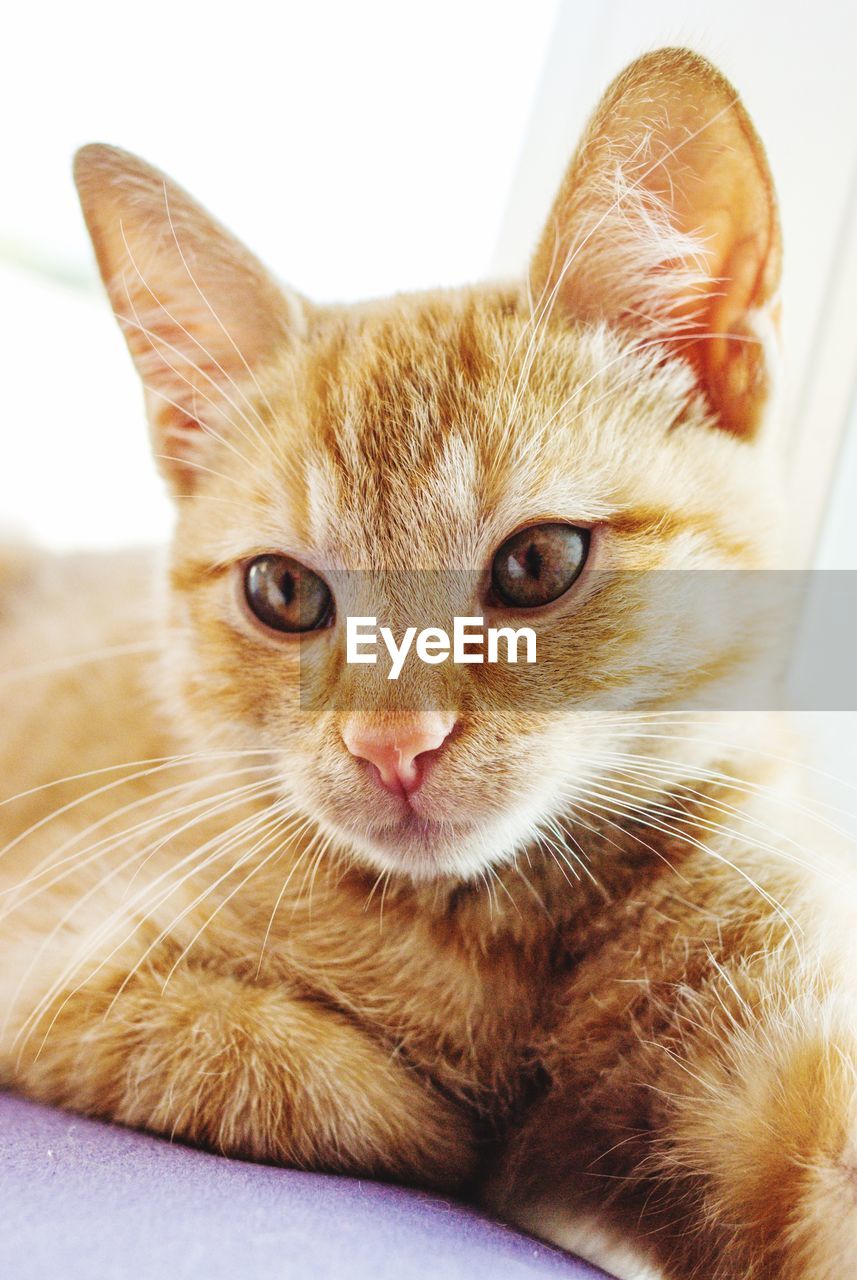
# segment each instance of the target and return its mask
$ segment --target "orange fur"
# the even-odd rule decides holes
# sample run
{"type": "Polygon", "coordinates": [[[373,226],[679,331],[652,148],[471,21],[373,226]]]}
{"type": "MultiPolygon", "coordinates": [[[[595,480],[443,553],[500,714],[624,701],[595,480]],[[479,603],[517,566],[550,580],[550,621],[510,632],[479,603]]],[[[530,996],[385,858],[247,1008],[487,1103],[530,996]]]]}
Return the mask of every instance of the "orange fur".
{"type": "Polygon", "coordinates": [[[767,716],[671,715],[732,679],[754,641],[711,612],[700,617],[638,570],[751,569],[782,564],[777,465],[766,424],[779,254],[775,198],[760,145],[729,84],[694,54],[670,50],[641,59],[610,89],[561,190],[527,282],[320,310],[275,285],[261,265],[172,182],[114,148],[86,148],[76,163],[82,202],[108,292],[145,385],[155,451],[177,498],[177,526],[167,565],[128,555],[52,562],[11,551],[0,566],[5,721],[0,873],[0,1073],[30,1095],[251,1158],[379,1175],[481,1195],[501,1212],[561,1240],[594,1215],[670,1277],[834,1280],[854,1251],[855,1096],[848,894],[830,892],[819,849],[796,860],[779,804],[797,794],[769,749],[783,730],[767,716]],[[553,519],[592,526],[597,570],[543,615],[537,668],[411,668],[396,684],[344,664],[338,627],[295,641],[263,635],[240,604],[240,564],[263,551],[284,551],[332,578],[341,613],[382,613],[396,632],[433,573],[435,624],[472,611],[472,593],[498,545],[522,524],[553,519]],[[406,822],[345,750],[340,729],[349,714],[394,719],[417,701],[455,708],[458,729],[417,797],[418,819],[406,822]]]}

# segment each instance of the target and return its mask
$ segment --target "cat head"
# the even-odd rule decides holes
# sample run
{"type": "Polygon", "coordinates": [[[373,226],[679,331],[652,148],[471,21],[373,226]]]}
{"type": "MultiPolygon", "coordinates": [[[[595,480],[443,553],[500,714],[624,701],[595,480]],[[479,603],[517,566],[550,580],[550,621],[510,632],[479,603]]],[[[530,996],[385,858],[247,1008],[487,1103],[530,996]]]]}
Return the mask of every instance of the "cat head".
{"type": "Polygon", "coordinates": [[[742,645],[733,628],[683,600],[673,570],[752,568],[769,564],[776,527],[776,486],[767,430],[780,258],[776,201],[762,147],[734,90],[713,67],[689,51],[667,50],[640,58],[608,89],[567,172],[523,284],[465,288],[349,307],[317,307],[277,283],[255,257],[175,184],[145,163],[110,146],[86,146],[76,159],[76,178],[102,275],[145,389],[154,452],[176,497],[177,517],[169,571],[168,670],[174,718],[200,741],[269,750],[284,792],[346,852],[374,866],[412,876],[472,876],[558,835],[561,824],[618,810],[610,790],[621,758],[658,759],[666,737],[673,768],[708,758],[704,739],[639,717],[677,709],[728,671],[742,645]],[[481,616],[493,626],[536,627],[539,657],[531,666],[411,662],[391,681],[384,667],[345,662],[345,619],[372,615],[398,635],[418,614],[422,624],[450,629],[453,616],[481,616]]]}

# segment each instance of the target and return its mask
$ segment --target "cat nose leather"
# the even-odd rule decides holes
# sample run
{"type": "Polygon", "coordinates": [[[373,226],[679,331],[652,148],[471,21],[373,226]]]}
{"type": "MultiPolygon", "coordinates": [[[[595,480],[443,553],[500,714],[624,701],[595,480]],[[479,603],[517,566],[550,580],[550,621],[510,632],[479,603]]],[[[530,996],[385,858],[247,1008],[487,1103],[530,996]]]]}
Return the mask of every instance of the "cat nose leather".
{"type": "Polygon", "coordinates": [[[388,721],[361,715],[352,715],[342,727],[342,738],[350,754],[373,765],[381,784],[394,794],[411,795],[420,787],[429,765],[447,740],[455,725],[455,717],[450,713],[426,711],[388,721]]]}

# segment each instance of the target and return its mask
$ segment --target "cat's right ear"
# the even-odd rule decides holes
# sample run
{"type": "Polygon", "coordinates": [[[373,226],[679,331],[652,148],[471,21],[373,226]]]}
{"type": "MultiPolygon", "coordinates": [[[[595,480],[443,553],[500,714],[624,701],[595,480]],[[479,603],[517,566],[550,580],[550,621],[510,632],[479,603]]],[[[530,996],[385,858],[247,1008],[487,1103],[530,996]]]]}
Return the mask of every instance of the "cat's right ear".
{"type": "Polygon", "coordinates": [[[602,320],[631,333],[640,344],[687,360],[720,428],[749,439],[760,427],[772,383],[781,259],[777,201],[763,147],[733,87],[708,61],[685,49],[665,49],[641,57],[614,81],[595,113],[562,184],[531,267],[530,279],[536,308],[590,323],[602,320]]]}
{"type": "Polygon", "coordinates": [[[78,151],[73,169],[83,211],[105,287],[144,386],[155,451],[172,488],[189,493],[205,474],[207,446],[229,434],[248,437],[255,431],[253,396],[256,367],[300,333],[306,321],[300,300],[280,288],[258,260],[175,183],[138,158],[110,145],[93,144],[78,151]]]}

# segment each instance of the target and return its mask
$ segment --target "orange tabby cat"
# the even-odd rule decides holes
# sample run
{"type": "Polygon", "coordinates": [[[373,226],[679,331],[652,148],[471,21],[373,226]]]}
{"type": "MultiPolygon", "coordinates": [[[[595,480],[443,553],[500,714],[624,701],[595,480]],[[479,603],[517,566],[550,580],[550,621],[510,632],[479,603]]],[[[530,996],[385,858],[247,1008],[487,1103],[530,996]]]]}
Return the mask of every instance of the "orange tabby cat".
{"type": "Polygon", "coordinates": [[[711,611],[701,614],[638,570],[753,569],[780,564],[777,465],[768,418],[780,252],[775,198],[763,150],[731,86],[697,55],[672,49],[641,58],[610,87],[565,178],[524,286],[476,287],[347,307],[315,307],[286,289],[179,188],[140,160],[107,146],[84,147],[75,164],[82,205],[112,304],[144,384],[155,452],[177,500],[176,538],[163,568],[143,556],[45,558],[11,550],[0,565],[4,683],[0,965],[0,1072],[28,1095],[248,1157],[463,1190],[558,1241],[634,1240],[639,1262],[668,1277],[841,1280],[857,1252],[857,1041],[847,893],[798,856],[770,807],[783,780],[765,716],[730,717],[726,728],[678,710],[716,693],[741,662],[745,643],[711,611]],[[444,581],[425,606],[437,627],[472,614],[512,627],[538,622],[538,662],[523,675],[506,665],[405,662],[400,678],[344,660],[345,617],[371,616],[401,634],[426,570],[444,581]]]}

